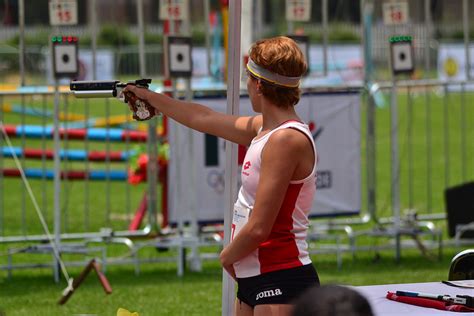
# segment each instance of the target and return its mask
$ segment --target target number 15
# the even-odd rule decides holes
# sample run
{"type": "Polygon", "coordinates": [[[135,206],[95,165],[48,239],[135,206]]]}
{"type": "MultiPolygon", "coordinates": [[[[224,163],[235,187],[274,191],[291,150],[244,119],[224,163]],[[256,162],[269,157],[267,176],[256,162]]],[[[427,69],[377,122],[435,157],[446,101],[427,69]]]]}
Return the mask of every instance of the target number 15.
{"type": "Polygon", "coordinates": [[[49,0],[49,8],[50,24],[54,26],[55,25],[73,25],[77,24],[77,0],[49,0]]]}

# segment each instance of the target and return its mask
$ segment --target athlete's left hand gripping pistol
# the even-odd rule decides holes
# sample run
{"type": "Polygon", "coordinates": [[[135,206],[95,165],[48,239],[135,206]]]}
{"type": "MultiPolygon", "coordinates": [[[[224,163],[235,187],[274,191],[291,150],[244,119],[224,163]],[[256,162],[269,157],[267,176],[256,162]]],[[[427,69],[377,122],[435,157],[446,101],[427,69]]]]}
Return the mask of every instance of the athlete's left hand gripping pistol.
{"type": "Polygon", "coordinates": [[[148,89],[152,79],[140,79],[134,81],[126,82],[122,82],[115,80],[108,81],[104,80],[85,81],[70,81],[70,89],[74,94],[76,98],[104,98],[115,97],[129,104],[132,108],[134,119],[140,121],[148,120],[160,113],[145,100],[140,99],[130,92],[123,93],[122,90],[128,85],[135,85],[135,86],[148,89]]]}

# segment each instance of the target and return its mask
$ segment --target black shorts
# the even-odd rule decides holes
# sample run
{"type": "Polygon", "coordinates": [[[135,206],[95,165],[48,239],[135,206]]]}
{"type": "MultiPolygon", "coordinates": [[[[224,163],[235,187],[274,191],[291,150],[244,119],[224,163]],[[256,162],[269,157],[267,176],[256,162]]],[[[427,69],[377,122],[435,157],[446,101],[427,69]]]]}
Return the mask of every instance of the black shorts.
{"type": "Polygon", "coordinates": [[[319,278],[315,269],[311,263],[304,266],[288,269],[265,273],[257,276],[237,279],[238,287],[237,298],[241,301],[252,307],[265,304],[289,304],[309,287],[319,285],[319,278]]]}

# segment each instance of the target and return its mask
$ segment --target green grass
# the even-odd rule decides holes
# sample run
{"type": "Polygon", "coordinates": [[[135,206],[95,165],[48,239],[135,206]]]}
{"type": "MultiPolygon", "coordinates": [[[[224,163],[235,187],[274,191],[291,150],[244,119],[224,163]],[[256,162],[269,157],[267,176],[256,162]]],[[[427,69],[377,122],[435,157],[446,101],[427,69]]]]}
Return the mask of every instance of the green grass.
{"type": "MultiPolygon", "coordinates": [[[[472,123],[474,116],[474,94],[466,93],[463,104],[461,94],[453,92],[446,98],[438,90],[418,90],[410,92],[411,99],[405,91],[398,95],[398,148],[400,160],[399,180],[400,184],[400,204],[401,210],[414,209],[420,214],[443,213],[445,209],[444,204],[444,192],[445,188],[474,180],[474,168],[472,162],[474,158],[474,129],[472,123]]],[[[388,106],[376,109],[376,182],[377,212],[382,216],[390,215],[392,211],[391,204],[391,186],[390,175],[391,171],[390,110],[388,106]]],[[[365,184],[365,150],[361,150],[362,159],[363,193],[365,184]]],[[[363,128],[362,135],[365,135],[365,128],[363,128]]],[[[366,115],[362,112],[363,121],[366,115]]],[[[387,92],[386,98],[390,97],[387,92]]]]}
{"type": "MultiPolygon", "coordinates": [[[[129,224],[126,219],[131,217],[139,204],[146,189],[146,184],[132,185],[125,182],[103,181],[98,182],[94,181],[63,181],[61,187],[62,231],[67,233],[97,231],[106,225],[116,230],[126,230],[129,224]],[[111,220],[115,217],[122,220],[111,220]]],[[[41,234],[43,230],[39,223],[32,201],[24,189],[23,183],[17,178],[5,178],[0,181],[2,194],[0,198],[0,235],[41,234]]],[[[110,115],[130,115],[128,107],[115,100],[78,100],[71,97],[61,101],[60,112],[86,115],[92,118],[97,117],[106,117],[110,115]]],[[[29,182],[39,205],[42,209],[48,224],[52,228],[53,214],[53,181],[32,178],[29,182]]],[[[83,140],[72,141],[63,144],[61,149],[81,149],[91,151],[113,151],[130,150],[147,144],[138,143],[112,142],[106,145],[104,142],[90,141],[86,144],[83,140]]],[[[26,96],[22,98],[18,97],[0,98],[0,104],[13,105],[25,104],[27,108],[33,108],[41,113],[53,110],[53,97],[26,96]]],[[[53,125],[53,119],[33,116],[22,116],[16,113],[3,113],[3,118],[0,111],[0,117],[6,125],[14,124],[53,125]]],[[[35,139],[11,138],[13,146],[41,149],[45,148],[50,149],[55,148],[52,140],[35,139]]],[[[107,170],[105,164],[101,162],[87,162],[63,161],[62,168],[66,170],[107,170]]],[[[24,168],[44,168],[52,170],[54,166],[52,159],[43,164],[40,160],[20,159],[24,168]]],[[[112,162],[109,170],[120,170],[127,171],[131,165],[126,163],[112,162]]],[[[13,158],[0,158],[0,164],[5,168],[16,168],[13,158]]],[[[131,125],[137,123],[130,121],[131,125]]]]}
{"type": "MultiPolygon", "coordinates": [[[[136,276],[131,266],[113,266],[108,269],[107,276],[114,293],[106,295],[94,275],[90,275],[86,282],[80,286],[64,306],[57,305],[65,283],[54,284],[50,270],[40,270],[14,271],[12,279],[0,278],[0,307],[8,316],[23,315],[70,315],[79,314],[114,315],[119,306],[132,311],[138,311],[142,315],[220,315],[222,271],[216,261],[206,261],[201,273],[187,271],[182,278],[176,276],[175,265],[163,263],[142,265],[140,274],[136,276]]],[[[333,255],[317,255],[312,257],[323,284],[333,283],[355,285],[383,284],[417,282],[434,282],[446,279],[450,260],[455,253],[455,249],[447,249],[441,261],[427,259],[414,250],[404,250],[401,263],[394,262],[392,251],[384,251],[378,256],[371,252],[364,252],[357,255],[357,259],[353,260],[349,255],[345,255],[341,271],[337,269],[333,255]]],[[[75,275],[79,274],[79,268],[70,268],[70,274],[75,275]]]]}
{"type": "MultiPolygon", "coordinates": [[[[56,305],[66,283],[54,283],[51,269],[14,270],[12,278],[8,280],[6,271],[0,271],[0,316],[2,311],[8,315],[65,315],[84,314],[113,315],[120,306],[140,313],[140,315],[220,315],[222,273],[217,261],[205,261],[202,273],[187,271],[182,279],[176,276],[176,266],[172,263],[142,264],[140,275],[135,276],[133,265],[107,265],[107,276],[113,289],[112,295],[105,295],[95,276],[91,275],[64,306],[56,305]]],[[[403,90],[398,97],[401,209],[413,209],[422,214],[445,212],[443,194],[446,187],[474,180],[474,131],[472,121],[474,117],[473,93],[466,94],[463,106],[459,93],[452,93],[447,100],[437,91],[411,91],[411,100],[403,90]],[[431,148],[425,144],[431,139],[431,148]]],[[[323,283],[339,283],[355,285],[439,281],[446,278],[450,259],[460,248],[446,248],[441,261],[426,258],[414,249],[403,249],[401,263],[394,262],[394,251],[382,251],[378,254],[373,251],[359,252],[355,260],[348,254],[344,255],[342,269],[338,271],[335,254],[323,254],[312,256],[323,283]]],[[[97,231],[106,224],[116,230],[125,229],[128,225],[127,217],[132,215],[142,196],[145,185],[131,186],[124,183],[90,182],[87,203],[84,182],[63,182],[61,197],[63,216],[63,229],[68,232],[97,231]],[[125,199],[127,189],[131,194],[131,201],[125,199]]],[[[0,211],[0,236],[43,233],[31,202],[18,179],[3,179],[0,183],[2,197],[0,211]]],[[[391,215],[389,108],[377,108],[376,142],[377,214],[382,217],[391,215]]],[[[84,114],[88,110],[91,116],[127,113],[127,109],[115,102],[90,102],[88,107],[80,101],[70,99],[68,105],[69,112],[84,114]]],[[[32,187],[48,223],[52,228],[52,181],[30,180],[32,187]]],[[[52,99],[28,97],[22,100],[13,98],[0,99],[0,103],[21,103],[52,110],[52,99]]],[[[27,254],[13,255],[14,263],[51,262],[51,255],[27,254]]],[[[19,115],[6,113],[1,119],[7,124],[41,124],[43,119],[35,118],[22,119],[19,115]]],[[[127,255],[128,249],[123,246],[107,245],[107,253],[110,258],[127,255]]],[[[26,244],[0,244],[0,265],[7,265],[6,251],[11,248],[22,247],[26,244]]],[[[140,251],[140,258],[155,258],[172,254],[172,252],[158,253],[153,247],[140,251]]],[[[365,143],[362,137],[362,192],[365,192],[365,143]]],[[[375,240],[361,236],[358,244],[367,245],[387,243],[385,239],[375,240]]],[[[25,146],[38,147],[42,145],[42,140],[24,140],[25,146]]],[[[91,258],[75,255],[63,255],[64,260],[85,260],[91,258]]],[[[70,276],[76,277],[82,269],[78,267],[68,267],[70,276]]],[[[365,105],[361,110],[362,126],[361,135],[365,135],[365,105]]],[[[106,150],[103,144],[91,142],[90,149],[106,150]]],[[[84,148],[84,142],[70,142],[70,148],[84,148]]],[[[123,150],[125,145],[113,143],[109,150],[123,150]]],[[[84,164],[68,162],[71,169],[82,169],[84,164]]],[[[26,167],[41,166],[38,162],[27,160],[26,167]]],[[[4,158],[3,162],[6,167],[13,167],[12,160],[4,158]]],[[[111,169],[126,168],[125,164],[113,164],[111,169]]],[[[14,145],[20,146],[23,140],[13,139],[14,145]]],[[[102,164],[91,164],[91,168],[103,168],[102,164]]],[[[363,212],[366,208],[366,197],[363,193],[363,212]]],[[[446,222],[435,223],[445,230],[446,222]]],[[[353,229],[368,228],[367,224],[353,229]]],[[[45,142],[51,148],[51,142],[45,142]]]]}

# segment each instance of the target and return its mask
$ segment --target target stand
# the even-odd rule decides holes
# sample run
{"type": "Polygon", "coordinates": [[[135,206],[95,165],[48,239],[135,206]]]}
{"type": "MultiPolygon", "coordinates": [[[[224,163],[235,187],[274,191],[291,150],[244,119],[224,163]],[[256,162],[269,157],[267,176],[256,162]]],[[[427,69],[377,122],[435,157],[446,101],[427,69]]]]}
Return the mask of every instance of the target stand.
{"type": "Polygon", "coordinates": [[[74,292],[82,283],[93,269],[95,271],[99,281],[101,284],[106,294],[112,294],[112,289],[107,279],[104,274],[103,274],[99,265],[94,258],[89,261],[89,262],[77,278],[73,280],[72,287],[66,289],[63,293],[62,297],[59,299],[58,304],[63,306],[67,302],[74,292]]]}

